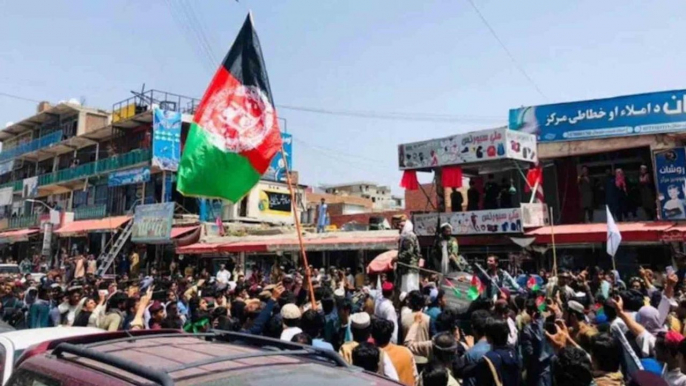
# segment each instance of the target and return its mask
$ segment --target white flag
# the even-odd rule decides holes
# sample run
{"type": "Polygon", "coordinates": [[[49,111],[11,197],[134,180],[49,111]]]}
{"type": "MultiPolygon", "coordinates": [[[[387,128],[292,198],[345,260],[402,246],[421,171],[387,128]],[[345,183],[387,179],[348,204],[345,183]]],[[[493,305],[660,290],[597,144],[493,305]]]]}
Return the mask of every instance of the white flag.
{"type": "Polygon", "coordinates": [[[619,230],[610,211],[608,206],[606,206],[607,224],[607,252],[610,256],[614,257],[619,246],[621,242],[622,238],[619,230]]]}

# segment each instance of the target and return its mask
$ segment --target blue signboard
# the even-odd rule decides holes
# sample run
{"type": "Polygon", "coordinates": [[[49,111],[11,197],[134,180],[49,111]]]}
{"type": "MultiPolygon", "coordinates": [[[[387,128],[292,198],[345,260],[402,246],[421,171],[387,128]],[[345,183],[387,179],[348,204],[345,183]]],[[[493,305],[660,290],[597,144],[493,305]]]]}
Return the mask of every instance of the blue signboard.
{"type": "Polygon", "coordinates": [[[133,169],[129,169],[110,173],[108,180],[108,187],[121,186],[131,184],[135,184],[150,181],[150,168],[146,166],[147,167],[142,167],[133,169]]]}
{"type": "MultiPolygon", "coordinates": [[[[283,159],[280,151],[274,157],[269,167],[263,176],[263,180],[280,181],[286,181],[286,177],[283,159]]],[[[292,170],[292,135],[287,133],[281,133],[282,140],[288,168],[288,170],[292,170]]]]}
{"type": "Polygon", "coordinates": [[[594,100],[527,107],[509,110],[509,129],[536,134],[539,142],[580,140],[620,136],[665,133],[686,130],[686,90],[676,90],[594,100]]]}
{"type": "Polygon", "coordinates": [[[661,219],[666,220],[681,220],[686,219],[686,212],[685,208],[686,196],[686,153],[685,148],[675,148],[669,150],[654,152],[658,194],[661,219]]]}
{"type": "Polygon", "coordinates": [[[154,109],[153,128],[153,152],[152,165],[164,170],[173,171],[177,171],[180,158],[180,142],[182,122],[182,114],[178,112],[157,109],[154,109]]]}

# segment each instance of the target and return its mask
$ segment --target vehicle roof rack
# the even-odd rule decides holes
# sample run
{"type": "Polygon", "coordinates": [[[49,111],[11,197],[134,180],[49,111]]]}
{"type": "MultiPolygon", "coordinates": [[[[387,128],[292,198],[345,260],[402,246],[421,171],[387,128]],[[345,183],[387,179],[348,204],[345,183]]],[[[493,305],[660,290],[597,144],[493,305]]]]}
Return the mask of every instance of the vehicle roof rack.
{"type": "Polygon", "coordinates": [[[258,352],[214,357],[192,362],[174,367],[165,369],[166,373],[170,373],[207,365],[228,361],[275,356],[304,356],[313,355],[312,350],[303,349],[301,350],[280,351],[258,352]]]}
{"type": "Polygon", "coordinates": [[[166,333],[164,334],[136,335],[119,338],[115,339],[105,340],[98,342],[87,344],[86,347],[90,348],[95,347],[114,344],[118,343],[161,338],[167,338],[190,337],[196,338],[209,337],[214,337],[216,334],[208,333],[199,333],[195,334],[183,333],[166,333]]]}
{"type": "MultiPolygon", "coordinates": [[[[314,355],[323,357],[332,361],[339,367],[351,367],[348,363],[335,352],[330,350],[309,346],[302,345],[297,343],[284,341],[272,338],[261,336],[222,330],[212,330],[215,334],[215,336],[228,337],[232,340],[247,342],[262,346],[272,346],[284,350],[300,351],[303,350],[309,351],[307,355],[314,355]]],[[[282,355],[289,355],[289,352],[276,351],[282,355]]],[[[306,354],[297,354],[301,356],[306,354]]]]}
{"type": "Polygon", "coordinates": [[[167,373],[144,366],[138,364],[115,356],[94,350],[88,348],[67,343],[60,343],[53,351],[53,355],[61,357],[66,353],[89,359],[124,370],[132,374],[153,382],[158,383],[163,386],[174,386],[174,381],[167,373]]]}

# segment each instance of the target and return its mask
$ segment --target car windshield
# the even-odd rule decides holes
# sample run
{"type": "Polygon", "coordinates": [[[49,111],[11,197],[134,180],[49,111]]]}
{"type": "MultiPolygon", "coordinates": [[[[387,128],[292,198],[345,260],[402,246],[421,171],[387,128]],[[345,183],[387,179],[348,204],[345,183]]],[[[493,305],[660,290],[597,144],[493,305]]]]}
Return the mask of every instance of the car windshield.
{"type": "Polygon", "coordinates": [[[0,267],[0,274],[16,274],[20,273],[19,267],[17,266],[2,266],[4,267],[0,267]]]}
{"type": "MultiPolygon", "coordinates": [[[[302,365],[272,366],[260,371],[247,371],[239,370],[226,373],[220,378],[209,379],[205,378],[201,381],[192,383],[192,385],[219,386],[231,385],[236,386],[263,386],[286,385],[313,386],[322,386],[322,381],[326,379],[326,386],[367,386],[371,384],[382,385],[387,382],[380,378],[375,378],[360,371],[351,371],[320,364],[304,364],[302,365]]],[[[392,384],[389,380],[388,384],[392,384]]]]}

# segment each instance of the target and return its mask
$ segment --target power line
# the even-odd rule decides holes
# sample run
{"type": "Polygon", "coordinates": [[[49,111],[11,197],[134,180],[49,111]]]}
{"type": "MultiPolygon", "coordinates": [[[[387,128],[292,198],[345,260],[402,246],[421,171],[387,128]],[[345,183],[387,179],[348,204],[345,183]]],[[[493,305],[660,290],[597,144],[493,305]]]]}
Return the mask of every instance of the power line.
{"type": "Polygon", "coordinates": [[[173,0],[165,0],[165,3],[171,15],[174,22],[177,26],[185,39],[195,52],[195,57],[205,69],[209,73],[215,70],[215,66],[211,64],[212,60],[208,55],[207,52],[203,50],[200,44],[198,44],[196,35],[190,29],[189,24],[184,21],[182,15],[178,14],[178,11],[173,0]]]}
{"type": "Polygon", "coordinates": [[[422,122],[434,122],[453,123],[457,122],[472,123],[487,123],[502,122],[505,120],[501,117],[473,116],[465,116],[438,114],[403,113],[395,112],[361,111],[345,110],[335,110],[301,106],[283,105],[278,104],[277,107],[282,109],[314,113],[328,115],[387,120],[415,121],[422,122]]]}
{"type": "Polygon", "coordinates": [[[542,91],[533,79],[529,75],[522,66],[515,58],[514,56],[501,39],[480,11],[472,0],[467,0],[471,6],[475,11],[481,20],[501,47],[505,52],[515,66],[519,71],[528,81],[536,90],[543,98],[547,100],[548,98],[542,91]]]}
{"type": "Polygon", "coordinates": [[[28,102],[36,103],[40,103],[41,101],[23,97],[21,96],[16,95],[2,92],[0,92],[0,96],[1,96],[13,99],[20,100],[28,102]]]}

